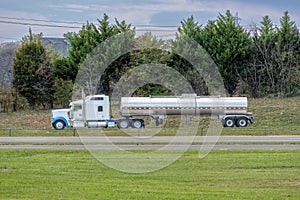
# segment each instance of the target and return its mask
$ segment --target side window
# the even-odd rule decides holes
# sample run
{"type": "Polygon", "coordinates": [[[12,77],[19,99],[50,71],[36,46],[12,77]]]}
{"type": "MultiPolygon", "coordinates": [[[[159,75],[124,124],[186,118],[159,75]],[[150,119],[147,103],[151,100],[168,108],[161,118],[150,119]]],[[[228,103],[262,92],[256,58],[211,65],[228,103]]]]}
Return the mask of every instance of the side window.
{"type": "Polygon", "coordinates": [[[103,112],[103,106],[98,106],[98,112],[103,112]]]}
{"type": "Polygon", "coordinates": [[[102,97],[92,97],[91,100],[98,101],[103,101],[105,99],[102,97]]]}

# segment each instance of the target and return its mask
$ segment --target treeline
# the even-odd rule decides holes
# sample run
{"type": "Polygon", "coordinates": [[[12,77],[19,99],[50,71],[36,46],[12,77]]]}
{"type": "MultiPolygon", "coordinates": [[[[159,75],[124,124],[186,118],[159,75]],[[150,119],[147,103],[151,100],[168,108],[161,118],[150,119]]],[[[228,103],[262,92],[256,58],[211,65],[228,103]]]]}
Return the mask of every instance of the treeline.
{"type": "Polygon", "coordinates": [[[290,19],[288,12],[285,12],[280,21],[280,26],[276,28],[268,16],[264,16],[259,26],[252,26],[253,32],[246,31],[243,27],[239,25],[229,11],[224,15],[220,15],[216,21],[209,21],[207,25],[203,27],[198,25],[193,18],[183,21],[179,33],[183,33],[194,39],[205,48],[217,65],[225,83],[225,87],[230,95],[245,93],[255,97],[278,96],[291,96],[299,94],[300,74],[299,75],[300,41],[299,31],[294,21],[290,19]]]}
{"type": "MultiPolygon", "coordinates": [[[[175,39],[171,41],[163,41],[148,33],[141,36],[132,44],[138,49],[125,54],[114,60],[106,70],[101,78],[101,83],[97,89],[97,93],[111,94],[113,87],[127,71],[141,65],[150,63],[159,64],[164,64],[177,70],[189,81],[195,92],[199,95],[209,95],[208,88],[201,74],[195,71],[189,62],[178,55],[173,54],[163,47],[170,43],[171,48],[175,48],[176,42],[184,35],[199,43],[207,52],[216,65],[223,79],[224,85],[228,95],[246,95],[254,97],[278,96],[282,97],[298,95],[300,82],[299,66],[300,56],[300,34],[295,22],[291,20],[289,15],[286,11],[280,20],[280,26],[276,27],[267,15],[263,18],[259,26],[253,26],[251,31],[247,31],[239,24],[229,10],[224,15],[220,14],[216,20],[210,21],[204,26],[200,24],[192,17],[182,21],[175,39]],[[150,44],[159,48],[148,48],[150,44]]],[[[71,99],[73,85],[78,71],[93,49],[110,37],[130,30],[134,32],[135,28],[123,21],[115,20],[115,23],[110,23],[108,15],[104,15],[97,24],[89,23],[85,24],[79,32],[64,34],[70,44],[67,57],[61,57],[57,54],[53,53],[51,49],[42,45],[41,34],[36,35],[29,31],[29,35],[24,37],[16,53],[13,68],[14,72],[13,83],[13,89],[0,90],[0,105],[1,111],[14,110],[24,107],[24,98],[31,109],[42,106],[43,108],[66,107],[71,99]],[[5,101],[6,91],[9,95],[5,101]],[[7,105],[4,109],[3,102],[7,105]]],[[[138,96],[159,95],[171,95],[171,90],[155,83],[151,83],[139,88],[133,94],[138,96]]]]}

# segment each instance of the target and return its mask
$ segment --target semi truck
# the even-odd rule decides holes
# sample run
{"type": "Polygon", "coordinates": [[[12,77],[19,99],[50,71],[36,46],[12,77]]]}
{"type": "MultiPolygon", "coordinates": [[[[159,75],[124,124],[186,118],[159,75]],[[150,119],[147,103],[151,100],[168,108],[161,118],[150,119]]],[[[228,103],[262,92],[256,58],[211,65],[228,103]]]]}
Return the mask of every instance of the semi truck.
{"type": "Polygon", "coordinates": [[[195,94],[183,94],[180,96],[160,96],[138,97],[121,97],[119,111],[121,118],[119,119],[112,119],[110,116],[111,109],[109,96],[103,95],[92,95],[76,101],[71,102],[69,109],[60,109],[52,110],[52,127],[57,130],[62,130],[69,127],[78,128],[86,127],[91,128],[106,127],[114,127],[116,126],[121,129],[128,128],[130,127],[139,129],[145,127],[145,123],[142,117],[146,116],[153,117],[157,126],[163,123],[165,115],[217,115],[224,127],[245,127],[255,122],[251,113],[247,112],[248,103],[246,97],[230,97],[208,96],[198,96],[195,94]]]}

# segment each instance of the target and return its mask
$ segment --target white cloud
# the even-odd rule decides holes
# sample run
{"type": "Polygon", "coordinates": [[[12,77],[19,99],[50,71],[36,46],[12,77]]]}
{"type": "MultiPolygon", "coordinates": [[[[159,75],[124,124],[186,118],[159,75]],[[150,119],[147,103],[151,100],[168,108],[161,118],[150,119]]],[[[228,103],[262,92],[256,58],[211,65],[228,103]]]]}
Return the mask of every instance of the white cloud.
{"type": "Polygon", "coordinates": [[[109,9],[109,7],[108,6],[104,6],[91,4],[92,5],[82,4],[62,4],[54,5],[52,4],[47,6],[51,9],[53,9],[51,8],[58,10],[62,10],[70,12],[76,12],[95,11],[99,11],[109,9]]]}
{"type": "Polygon", "coordinates": [[[50,5],[48,7],[71,12],[86,12],[88,16],[92,16],[98,18],[100,13],[105,13],[109,14],[113,19],[115,17],[121,20],[125,19],[128,23],[137,24],[149,24],[151,21],[151,19],[154,15],[165,12],[189,12],[194,13],[209,12],[218,14],[219,13],[224,13],[228,10],[230,10],[234,13],[238,12],[240,17],[247,22],[260,20],[264,15],[269,15],[273,19],[278,19],[282,16],[282,12],[278,10],[272,8],[251,3],[251,1],[244,1],[222,0],[224,1],[216,0],[203,0],[199,1],[191,0],[156,0],[149,3],[146,1],[143,3],[139,2],[139,4],[130,4],[125,1],[116,5],[108,6],[110,5],[92,4],[70,4],[50,5]]]}

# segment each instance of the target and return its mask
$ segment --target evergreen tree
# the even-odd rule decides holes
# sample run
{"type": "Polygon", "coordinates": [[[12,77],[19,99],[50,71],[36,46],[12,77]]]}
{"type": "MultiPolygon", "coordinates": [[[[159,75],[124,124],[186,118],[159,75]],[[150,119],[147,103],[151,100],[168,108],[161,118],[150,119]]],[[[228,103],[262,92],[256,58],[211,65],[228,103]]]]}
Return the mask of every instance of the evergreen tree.
{"type": "MultiPolygon", "coordinates": [[[[188,55],[191,59],[199,60],[199,64],[205,59],[202,55],[198,55],[197,52],[192,52],[191,48],[195,48],[186,44],[186,38],[189,38],[200,44],[201,36],[202,32],[202,28],[194,19],[192,15],[189,19],[181,21],[181,26],[178,30],[178,34],[175,41],[173,42],[172,47],[174,52],[189,52],[188,55]],[[194,54],[195,55],[189,55],[194,54]]],[[[191,85],[195,93],[199,95],[208,95],[208,89],[206,84],[203,78],[204,75],[197,71],[193,65],[188,61],[179,55],[175,54],[172,54],[172,57],[168,63],[168,65],[173,67],[175,69],[187,79],[191,85]]],[[[200,66],[203,67],[205,66],[200,66]]]]}
{"type": "Polygon", "coordinates": [[[72,32],[74,33],[68,33],[64,36],[69,40],[70,46],[68,53],[67,62],[67,67],[66,72],[67,70],[70,74],[66,76],[72,77],[72,81],[74,81],[76,77],[78,70],[83,62],[91,52],[94,48],[107,39],[119,33],[124,32],[130,30],[131,25],[126,25],[125,21],[119,22],[116,18],[115,21],[116,24],[110,24],[108,15],[104,14],[103,18],[100,21],[98,18],[98,25],[94,25],[93,23],[88,23],[82,26],[82,29],[78,33],[72,32]]]}
{"type": "Polygon", "coordinates": [[[81,30],[77,33],[67,33],[65,36],[68,40],[70,44],[70,47],[68,51],[68,55],[66,59],[67,69],[64,71],[69,72],[71,73],[66,76],[72,77],[71,78],[71,80],[75,80],[77,72],[79,68],[82,63],[86,58],[87,54],[89,54],[95,46],[96,46],[100,43],[97,41],[98,37],[98,32],[96,28],[93,24],[88,23],[85,25],[83,25],[81,30]]]}
{"type": "Polygon", "coordinates": [[[29,35],[23,38],[21,46],[17,50],[13,68],[14,70],[14,77],[13,84],[17,92],[26,98],[31,108],[34,109],[36,104],[41,103],[45,106],[47,104],[51,106],[53,98],[53,92],[52,88],[54,79],[52,67],[51,62],[51,52],[46,49],[42,44],[41,38],[41,34],[37,35],[32,34],[31,28],[29,31],[29,35]]]}
{"type": "Polygon", "coordinates": [[[71,80],[65,80],[61,78],[57,78],[55,81],[54,85],[53,87],[55,88],[54,97],[54,102],[62,107],[68,107],[69,105],[69,101],[71,100],[72,96],[72,94],[73,84],[71,80]]]}
{"type": "Polygon", "coordinates": [[[249,47],[251,40],[249,34],[240,25],[236,23],[236,20],[228,10],[225,15],[220,14],[216,21],[210,21],[207,25],[203,30],[200,37],[199,43],[205,48],[212,58],[218,67],[226,88],[229,94],[233,95],[237,86],[241,79],[240,75],[244,70],[244,60],[248,57],[249,53],[249,47]]]}
{"type": "MultiPolygon", "coordinates": [[[[171,57],[171,55],[167,50],[168,47],[163,39],[159,39],[155,36],[148,32],[137,38],[135,45],[137,50],[130,53],[130,61],[129,65],[133,68],[142,65],[146,65],[151,66],[151,72],[146,73],[145,74],[146,70],[139,75],[139,79],[150,80],[155,80],[152,74],[161,74],[160,68],[155,67],[159,65],[164,65],[168,63],[171,57]]],[[[147,84],[139,88],[134,92],[133,96],[151,96],[149,95],[157,96],[161,95],[165,96],[173,94],[168,89],[159,84],[153,83],[147,83],[147,84]]],[[[160,78],[161,83],[164,80],[168,81],[167,75],[165,75],[164,78],[160,78]]]]}
{"type": "Polygon", "coordinates": [[[277,29],[277,33],[278,41],[276,44],[276,50],[277,66],[275,71],[277,76],[276,77],[277,85],[276,89],[278,94],[281,96],[287,96],[296,94],[298,92],[300,84],[300,60],[299,62],[300,56],[300,34],[295,22],[290,19],[288,12],[285,12],[283,16],[280,20],[281,27],[277,29]]]}

